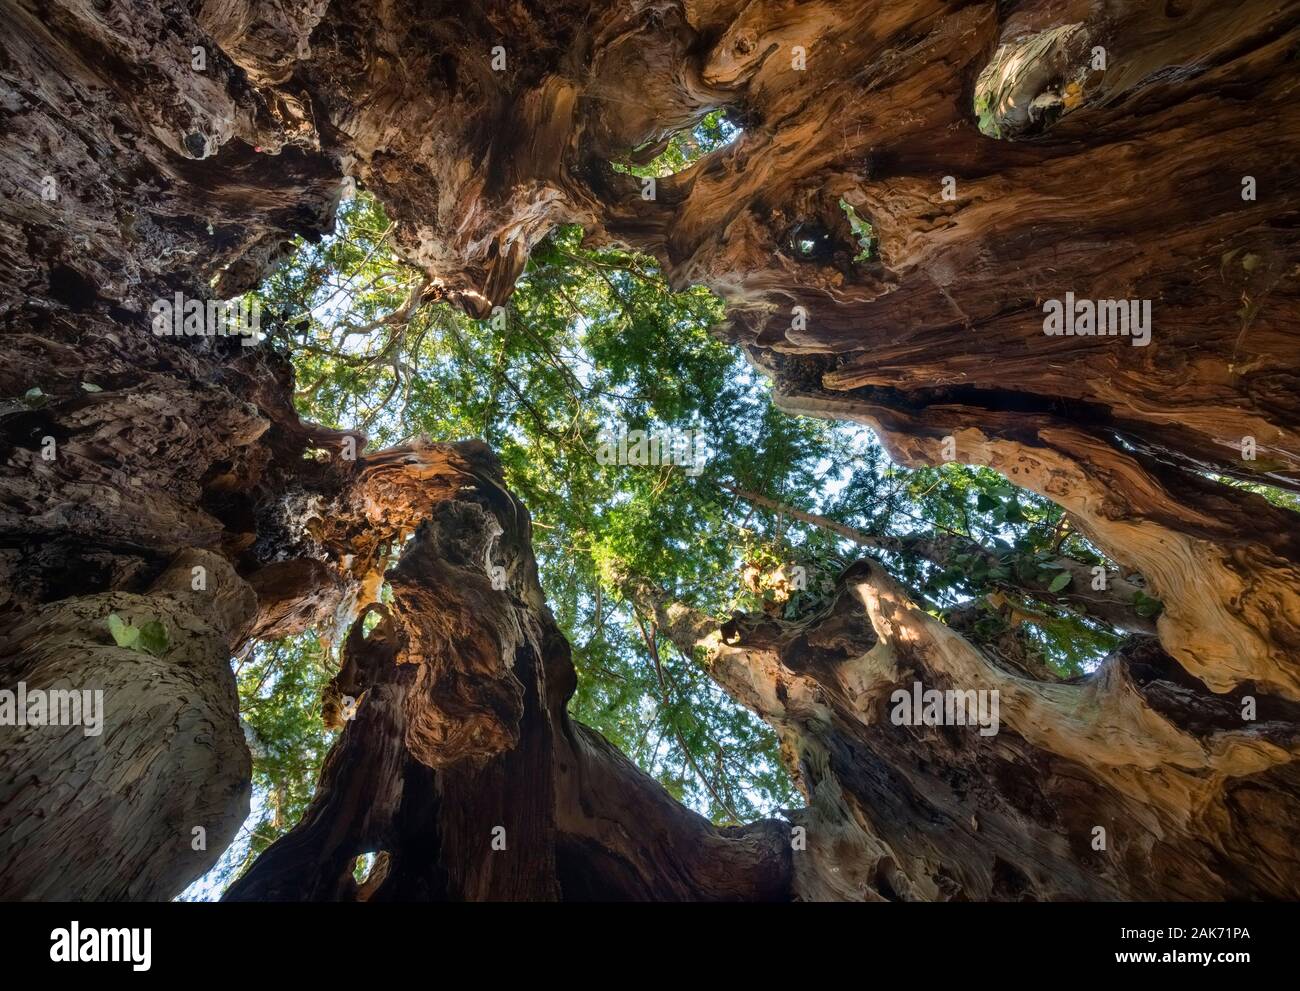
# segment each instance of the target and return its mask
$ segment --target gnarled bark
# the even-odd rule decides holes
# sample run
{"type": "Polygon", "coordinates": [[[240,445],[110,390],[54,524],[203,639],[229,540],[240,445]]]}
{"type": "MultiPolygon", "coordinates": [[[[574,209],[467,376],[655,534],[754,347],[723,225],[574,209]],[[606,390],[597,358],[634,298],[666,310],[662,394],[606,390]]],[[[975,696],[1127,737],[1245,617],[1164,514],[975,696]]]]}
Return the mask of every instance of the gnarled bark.
{"type": "Polygon", "coordinates": [[[33,900],[148,899],[176,892],[209,867],[234,837],[249,809],[251,761],[237,717],[238,707],[228,645],[240,637],[255,613],[256,596],[223,558],[208,551],[182,551],[145,593],[107,592],[65,599],[41,606],[0,639],[0,666],[7,691],[21,683],[28,693],[62,691],[101,693],[100,725],[91,727],[84,707],[79,725],[55,725],[51,710],[48,725],[5,726],[0,761],[0,869],[4,898],[33,900]],[[110,614],[135,627],[160,622],[168,632],[165,649],[158,653],[115,645],[106,622],[110,614]],[[195,568],[203,570],[203,590],[195,590],[195,568]]]}
{"type": "Polygon", "coordinates": [[[1264,863],[1246,853],[1257,842],[1277,851],[1283,839],[1265,833],[1300,812],[1293,762],[1300,744],[1297,705],[1275,697],[1259,697],[1259,721],[1243,722],[1240,697],[1217,697],[1160,650],[1151,638],[1137,638],[1107,658],[1096,673],[1071,684],[1036,680],[1006,668],[915,605],[879,564],[863,561],[849,568],[839,580],[837,599],[822,613],[795,624],[741,613],[723,624],[667,599],[642,582],[632,586],[633,598],[684,653],[700,655],[713,680],[776,729],[809,805],[792,819],[807,829],[807,855],[795,854],[794,894],[802,898],[994,899],[1293,898],[1300,892],[1300,863],[1291,855],[1264,863]],[[895,691],[911,692],[917,682],[927,689],[997,692],[997,731],[986,736],[979,726],[916,725],[896,719],[895,691]],[[1259,801],[1243,816],[1237,798],[1244,793],[1259,801]]]}
{"type": "Polygon", "coordinates": [[[326,763],[316,795],[301,823],[264,853],[225,896],[237,900],[584,900],[588,899],[765,900],[790,896],[791,855],[789,827],[775,820],[722,831],[683,807],[593,731],[569,719],[564,708],[576,685],[567,642],[554,624],[538,583],[526,510],[504,491],[489,453],[479,450],[472,481],[436,502],[387,579],[395,601],[367,637],[360,618],[349,635],[334,692],[359,701],[326,763]],[[373,881],[359,886],[351,875],[356,857],[368,851],[385,855],[373,881]]]}
{"type": "Polygon", "coordinates": [[[368,639],[354,634],[340,687],[364,690],[306,820],[263,858],[233,894],[282,898],[1295,897],[1297,869],[1283,834],[1297,818],[1294,749],[1300,561],[1294,517],[1205,477],[1214,472],[1296,488],[1300,458],[1296,156],[1300,126],[1293,79],[1300,7],[1266,2],[813,2],[309,3],[215,0],[180,8],[143,0],[14,0],[0,42],[0,348],[0,669],[6,682],[106,679],[118,733],[92,752],[82,738],[17,733],[6,747],[0,890],[6,897],[167,897],[209,864],[245,800],[248,767],[223,657],[250,638],[351,621],[371,600],[397,543],[422,527],[393,576],[400,604],[368,639]],[[327,231],[345,173],[365,182],[395,216],[400,249],[429,275],[428,293],[482,315],[507,299],[532,247],[557,223],[583,223],[593,244],[621,243],[656,256],[674,286],[703,281],[728,300],[727,336],[773,377],[786,408],[870,423],[905,464],[934,464],[951,436],[961,462],[986,464],[1065,506],[1081,531],[1164,601],[1155,642],[1132,641],[1082,684],[1043,683],[1008,671],[914,607],[874,563],[849,571],[832,612],[800,624],[692,619],[679,644],[704,642],[717,680],[781,732],[809,800],[802,853],[780,823],[720,831],[682,808],[562,710],[573,676],[533,574],[525,516],[472,446],[414,446],[346,461],[345,437],[298,422],[285,357],[227,339],[156,338],[147,324],[152,299],[236,294],[254,285],[290,242],[327,231]],[[1006,729],[990,739],[892,725],[881,699],[909,679],[1003,692],[1006,729]],[[610,159],[648,160],[674,132],[721,106],[745,129],[739,140],[657,184],[653,200],[610,159]],[[1152,301],[1152,341],[1044,334],[1042,302],[1065,296],[1152,301]],[[175,646],[159,658],[115,648],[102,625],[109,611],[163,620],[175,646]],[[69,857],[76,829],[120,856],[72,881],[34,872],[69,857]],[[388,854],[360,892],[347,875],[354,855],[382,843],[388,854]],[[212,554],[209,591],[176,585],[176,567],[212,554]],[[184,827],[213,823],[206,858],[174,848],[184,827]],[[865,262],[841,200],[872,224],[877,248],[865,262]],[[76,790],[130,780],[83,818],[76,790]],[[508,589],[486,587],[478,555],[501,552],[508,589]],[[165,683],[160,720],[146,718],[142,682],[165,683]],[[817,232],[826,249],[801,257],[793,233],[817,232]],[[1259,720],[1242,722],[1241,696],[1256,696],[1259,720]],[[1108,829],[1108,853],[1091,849],[1092,827],[1108,829]]]}
{"type": "Polygon", "coordinates": [[[563,714],[575,681],[566,646],[544,605],[528,545],[527,517],[482,461],[475,482],[438,503],[388,577],[395,602],[367,638],[360,620],[350,635],[337,691],[361,700],[327,763],[316,798],[302,823],[264,853],[227,897],[238,899],[867,899],[1292,898],[1300,894],[1300,861],[1285,849],[1287,826],[1300,811],[1294,760],[1300,749],[1300,708],[1285,699],[1256,692],[1257,719],[1243,720],[1241,692],[1218,697],[1145,637],[1132,640],[1093,675],[1073,682],[1038,680],[1008,669],[912,603],[878,563],[862,561],[841,575],[833,604],[798,623],[738,614],[724,624],[665,599],[644,583],[630,584],[633,600],[684,653],[698,656],[719,686],[774,727],[808,805],[789,818],[721,831],[682,808],[598,737],[563,714]],[[999,700],[993,726],[910,725],[895,718],[893,694],[917,682],[929,689],[992,692],[999,700]],[[382,851],[382,869],[360,887],[351,876],[356,856],[382,851]],[[493,588],[493,567],[509,575],[505,589],[493,588]]]}

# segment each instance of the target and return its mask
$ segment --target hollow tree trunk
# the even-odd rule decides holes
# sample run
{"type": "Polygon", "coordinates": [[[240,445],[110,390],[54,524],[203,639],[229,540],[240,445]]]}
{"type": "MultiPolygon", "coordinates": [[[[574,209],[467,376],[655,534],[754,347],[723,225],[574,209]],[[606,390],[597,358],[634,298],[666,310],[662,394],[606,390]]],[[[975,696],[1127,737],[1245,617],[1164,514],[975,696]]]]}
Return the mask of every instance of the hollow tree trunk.
{"type": "Polygon", "coordinates": [[[720,831],[681,807],[597,736],[564,715],[575,682],[567,647],[544,603],[528,541],[527,513],[505,493],[488,456],[475,458],[474,483],[435,505],[389,577],[395,600],[368,638],[356,621],[333,690],[359,700],[357,712],[330,754],[316,796],[301,824],[267,850],[226,896],[231,899],[340,900],[601,899],[1054,899],[1298,897],[1300,858],[1289,847],[1289,825],[1300,812],[1294,760],[1300,745],[1300,704],[1259,694],[1257,721],[1241,721],[1242,693],[1216,696],[1144,636],[1107,658],[1097,674],[1073,683],[1032,679],[1004,667],[915,605],[878,564],[862,561],[841,575],[833,605],[797,624],[739,614],[721,625],[634,583],[632,599],[685,654],[701,654],[711,678],[776,729],[808,806],[780,820],[720,831]],[[893,694],[918,682],[927,689],[995,692],[1000,700],[990,727],[899,724],[893,694]],[[360,885],[351,876],[356,857],[377,853],[373,874],[360,885]],[[488,576],[502,566],[508,587],[496,591],[488,576]]]}
{"type": "Polygon", "coordinates": [[[801,898],[999,899],[1294,898],[1300,891],[1300,863],[1284,838],[1300,809],[1295,759],[1300,706],[1281,697],[1259,697],[1259,721],[1242,723],[1241,692],[1219,697],[1179,667],[1151,638],[1136,638],[1106,659],[1096,674],[1070,683],[1031,679],[990,657],[912,603],[878,563],[864,561],[850,567],[839,579],[836,599],[823,613],[796,624],[740,614],[721,624],[638,584],[632,596],[682,651],[703,654],[708,672],[719,685],[776,729],[809,805],[794,821],[807,825],[807,855],[795,854],[794,892],[801,898]],[[914,694],[917,683],[925,690],[997,691],[999,702],[986,737],[978,726],[919,725],[895,693],[914,694]],[[1256,848],[1277,852],[1281,861],[1252,855],[1256,848]]]}
{"type": "Polygon", "coordinates": [[[388,578],[395,601],[367,638],[360,617],[346,640],[344,665],[332,688],[358,701],[356,711],[327,759],[315,797],[299,826],[268,848],[225,896],[234,900],[554,900],[558,899],[761,900],[789,898],[792,860],[789,825],[773,820],[722,830],[682,806],[594,732],[569,719],[564,708],[576,685],[569,649],[544,602],[531,549],[528,513],[504,489],[490,453],[480,448],[470,484],[434,505],[388,578]],[[351,875],[357,855],[379,854],[371,876],[360,887],[351,875]],[[494,566],[504,569],[506,588],[496,589],[489,577],[494,566]]]}
{"type": "Polygon", "coordinates": [[[166,898],[211,864],[246,803],[248,775],[224,653],[365,608],[392,543],[422,527],[395,574],[399,605],[369,640],[353,634],[342,679],[367,694],[331,757],[313,810],[231,893],[239,897],[487,898],[1154,897],[1295,896],[1296,702],[1300,697],[1300,540],[1291,516],[1204,477],[1210,472],[1298,487],[1298,109],[1293,84],[1300,6],[1267,2],[814,2],[314,3],[290,11],[272,0],[211,0],[182,7],[149,0],[7,0],[0,49],[0,454],[0,685],[69,683],[112,691],[103,741],[1,730],[0,896],[166,898]],[[284,357],[229,340],[155,338],[146,313],[154,298],[228,296],[253,286],[293,237],[327,230],[345,171],[374,189],[398,221],[398,242],[440,295],[481,316],[507,298],[534,245],[558,222],[584,223],[594,244],[617,242],[654,254],[675,286],[704,281],[729,301],[727,328],[792,410],[870,423],[905,464],[936,464],[952,437],[959,462],[986,464],[1065,506],[1084,533],[1165,602],[1154,640],[1133,641],[1079,685],[1014,675],[917,609],[874,563],[849,569],[832,612],[797,625],[662,615],[659,626],[687,649],[702,639],[715,679],[780,732],[809,801],[790,821],[720,831],[683,808],[563,710],[573,673],[535,582],[524,516],[474,447],[417,446],[345,461],[343,438],[297,421],[284,357]],[[885,719],[891,689],[912,683],[1000,690],[1005,728],[990,739],[885,719]],[[643,184],[608,160],[649,154],[713,107],[727,107],[745,134],[643,196],[643,184]],[[1044,335],[1041,303],[1064,296],[1153,301],[1152,342],[1044,335]],[[165,623],[171,647],[158,658],[114,646],[107,613],[165,623]],[[117,869],[37,878],[24,863],[59,863],[84,847],[113,851],[117,869]],[[473,555],[492,545],[512,571],[509,591],[486,588],[473,555]],[[872,223],[878,249],[862,264],[841,199],[872,223]],[[388,852],[360,892],[346,875],[357,851],[388,852]],[[794,230],[824,230],[831,250],[805,259],[789,243],[794,230]],[[209,562],[206,590],[182,581],[193,561],[209,562]],[[192,851],[190,829],[209,824],[208,850],[192,851]],[[1240,719],[1242,696],[1257,699],[1258,720],[1240,719]]]}

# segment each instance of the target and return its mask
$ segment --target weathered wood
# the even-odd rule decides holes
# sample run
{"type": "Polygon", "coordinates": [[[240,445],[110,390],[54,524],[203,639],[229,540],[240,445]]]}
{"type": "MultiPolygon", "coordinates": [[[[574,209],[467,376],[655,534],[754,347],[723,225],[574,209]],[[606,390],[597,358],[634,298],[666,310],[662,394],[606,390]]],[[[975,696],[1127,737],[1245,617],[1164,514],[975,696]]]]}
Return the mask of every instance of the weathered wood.
{"type": "Polygon", "coordinates": [[[238,897],[353,898],[352,857],[388,843],[364,898],[1296,897],[1298,870],[1285,833],[1297,821],[1294,704],[1300,697],[1300,536],[1292,516],[1205,476],[1213,472],[1300,488],[1299,103],[1294,99],[1300,4],[1266,2],[805,2],[318,3],[212,0],[188,7],[138,0],[12,0],[0,44],[0,631],[3,680],[106,682],[114,725],[98,751],[76,736],[5,735],[0,823],[0,896],[167,897],[202,871],[246,802],[248,771],[224,658],[248,639],[330,621],[343,628],[369,603],[395,543],[424,526],[399,568],[400,605],[339,675],[368,694],[330,759],[313,812],[231,893],[238,897]],[[508,297],[532,247],[558,222],[656,256],[674,286],[703,281],[729,302],[728,336],[771,376],[787,409],[869,423],[904,464],[937,464],[950,437],[960,462],[988,465],[1066,507],[1079,529],[1164,601],[1154,641],[1132,641],[1084,683],[1063,685],[1008,671],[920,611],[871,563],[847,574],[834,613],[794,628],[743,617],[725,626],[698,616],[682,642],[707,641],[718,682],[778,728],[807,797],[808,851],[791,850],[788,824],[714,830],[563,713],[574,676],[535,581],[524,516],[474,445],[415,446],[345,461],[343,436],[298,422],[287,360],[229,339],[154,337],[150,301],[176,293],[229,296],[255,285],[294,237],[328,230],[345,173],[367,184],[396,218],[399,250],[430,275],[430,292],[481,316],[508,297]],[[882,692],[915,676],[1004,692],[1007,730],[986,741],[896,726],[881,718],[882,692]],[[723,106],[745,133],[643,196],[641,183],[608,163],[653,155],[673,133],[723,106]],[[1043,303],[1066,296],[1152,302],[1151,341],[1045,334],[1043,303]],[[164,619],[176,645],[159,658],[113,647],[102,626],[109,611],[164,619]],[[174,585],[176,563],[209,554],[233,613],[174,585]],[[483,546],[508,547],[509,593],[489,588],[475,557],[483,546]],[[873,225],[877,252],[863,263],[841,200],[873,225]],[[793,230],[824,231],[831,249],[805,260],[789,244],[793,230]],[[204,857],[173,849],[197,818],[213,824],[204,857]],[[73,880],[41,871],[112,849],[73,880]],[[116,795],[87,805],[73,795],[116,782],[116,795]],[[1094,824],[1114,837],[1105,859],[1087,841],[1094,824]],[[1257,696],[1259,720],[1240,720],[1241,696],[1257,696]],[[500,825],[508,847],[493,852],[484,830],[500,825]]]}
{"type": "Polygon", "coordinates": [[[226,895],[230,900],[555,900],[559,899],[763,900],[790,897],[791,854],[789,826],[773,820],[722,831],[679,804],[596,733],[570,720],[564,710],[576,684],[568,646],[544,602],[531,549],[527,511],[504,491],[491,455],[483,449],[470,472],[476,481],[435,504],[387,579],[395,601],[367,638],[358,619],[345,645],[346,660],[333,691],[361,701],[326,762],[316,796],[300,824],[268,849],[226,895]],[[363,890],[352,877],[354,859],[367,851],[385,853],[382,879],[363,890]],[[489,568],[503,568],[505,588],[494,588],[489,568]]]}
{"type": "Polygon", "coordinates": [[[0,895],[7,899],[46,900],[153,899],[173,894],[213,865],[249,812],[251,761],[238,719],[238,703],[228,647],[250,623],[257,604],[252,590],[219,555],[195,550],[182,552],[145,593],[108,592],[59,600],[39,607],[0,639],[0,666],[7,691],[20,682],[29,690],[67,689],[102,693],[102,723],[92,736],[80,725],[5,726],[0,751],[0,895]],[[160,622],[167,631],[167,646],[160,654],[116,646],[106,623],[111,614],[137,627],[160,622]],[[205,568],[205,590],[193,590],[193,568],[205,568]]]}

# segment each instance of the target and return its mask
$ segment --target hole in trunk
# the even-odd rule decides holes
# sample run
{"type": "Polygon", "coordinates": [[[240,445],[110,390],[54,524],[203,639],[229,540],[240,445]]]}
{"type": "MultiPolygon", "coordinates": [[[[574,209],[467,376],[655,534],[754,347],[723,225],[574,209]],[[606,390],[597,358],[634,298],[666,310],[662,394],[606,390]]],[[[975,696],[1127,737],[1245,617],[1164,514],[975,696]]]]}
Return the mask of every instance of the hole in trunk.
{"type": "Polygon", "coordinates": [[[84,311],[90,308],[97,297],[97,291],[94,282],[69,266],[60,264],[51,269],[49,277],[49,293],[52,298],[76,311],[84,311]]]}
{"type": "Polygon", "coordinates": [[[730,119],[721,108],[709,112],[696,124],[675,132],[665,140],[633,150],[624,161],[611,163],[615,171],[632,174],[641,177],[662,178],[684,172],[705,156],[732,143],[743,133],[741,127],[730,119]]]}

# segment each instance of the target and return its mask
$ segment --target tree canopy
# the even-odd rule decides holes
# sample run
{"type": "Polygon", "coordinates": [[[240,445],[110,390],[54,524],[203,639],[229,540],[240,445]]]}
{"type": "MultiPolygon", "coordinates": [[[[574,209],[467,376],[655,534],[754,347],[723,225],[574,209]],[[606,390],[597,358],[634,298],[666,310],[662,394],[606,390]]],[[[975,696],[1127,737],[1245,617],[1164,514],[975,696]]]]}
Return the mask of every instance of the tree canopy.
{"type": "Polygon", "coordinates": [[[14,691],[0,691],[0,893],[20,901],[176,898],[276,901],[675,901],[1256,899],[1300,897],[1300,858],[1286,841],[1299,812],[1300,419],[1295,392],[1300,115],[1292,95],[1300,16],[1278,3],[967,4],[587,3],[132,5],[128,11],[17,3],[6,39],[1,335],[0,662],[14,691]]]}
{"type": "MultiPolygon", "coordinates": [[[[341,204],[334,234],[299,247],[257,290],[271,346],[286,350],[297,369],[296,405],[303,418],[334,428],[363,430],[371,451],[422,436],[439,440],[481,437],[499,454],[509,484],[531,510],[543,589],[572,646],[580,684],[570,709],[658,779],[676,797],[721,824],[752,820],[798,801],[773,732],[725,694],[691,658],[683,656],[625,594],[629,577],[650,582],[664,595],[723,618],[732,610],[760,610],[790,620],[821,608],[838,572],[863,552],[877,555],[934,615],[961,621],[964,632],[989,649],[1010,650],[1064,679],[1084,674],[1125,632],[1067,598],[1081,579],[1060,562],[1116,570],[1072,526],[1057,505],[1013,486],[989,469],[950,464],[916,471],[897,466],[867,429],[785,414],[772,403],[768,381],[710,332],[723,318],[722,302],[701,287],[674,293],[652,260],[630,252],[584,248],[581,228],[558,228],[536,249],[510,302],[480,321],[437,299],[437,288],[400,260],[389,219],[376,199],[363,191],[341,204]],[[633,463],[637,430],[665,442],[655,464],[616,463],[620,437],[633,463]],[[687,438],[686,458],[668,456],[672,437],[687,438]]],[[[255,801],[247,832],[196,891],[222,885],[297,820],[309,799],[332,734],[319,722],[320,693],[338,665],[332,630],[257,645],[236,663],[244,722],[254,755],[255,801]]],[[[1142,595],[1139,577],[1131,608],[1138,617],[1158,614],[1160,603],[1142,595]]]]}

